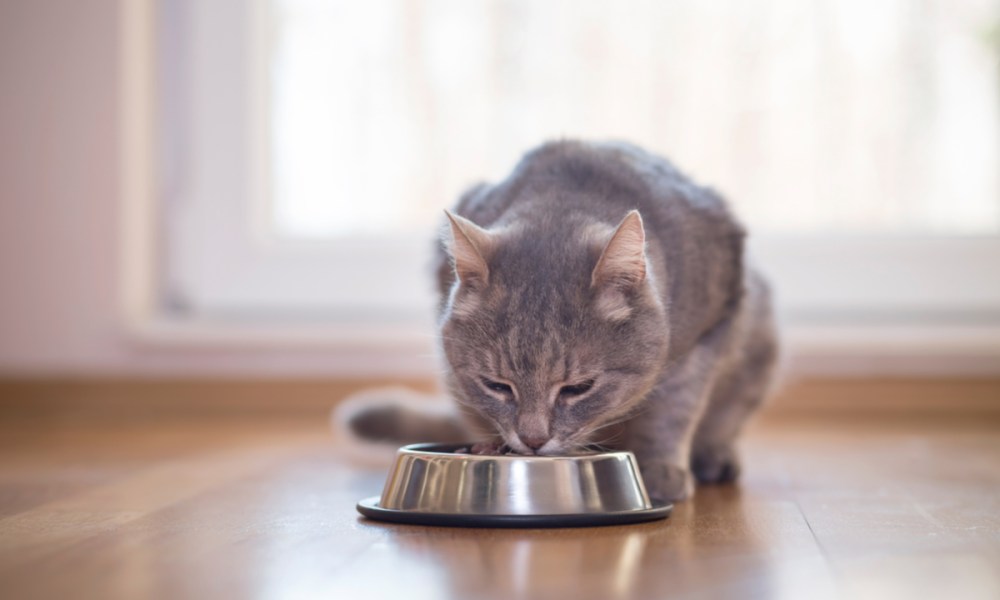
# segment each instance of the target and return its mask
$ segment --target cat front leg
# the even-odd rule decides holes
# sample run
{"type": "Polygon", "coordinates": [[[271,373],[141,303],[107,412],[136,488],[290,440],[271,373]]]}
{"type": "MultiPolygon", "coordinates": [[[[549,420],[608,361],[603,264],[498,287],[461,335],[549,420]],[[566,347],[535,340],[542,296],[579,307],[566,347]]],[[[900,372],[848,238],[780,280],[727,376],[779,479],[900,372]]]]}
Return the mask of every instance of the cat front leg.
{"type": "Polygon", "coordinates": [[[704,393],[696,389],[679,389],[668,385],[654,391],[654,396],[647,399],[655,405],[648,413],[643,413],[628,422],[625,446],[635,454],[649,495],[655,500],[673,502],[687,499],[694,492],[694,479],[689,469],[692,438],[700,411],[699,405],[704,403],[704,393]]]}
{"type": "Polygon", "coordinates": [[[760,275],[751,271],[748,275],[743,309],[738,317],[734,343],[729,345],[728,358],[723,361],[726,367],[713,386],[707,407],[700,421],[692,442],[692,469],[699,483],[723,483],[737,480],[741,470],[736,442],[745,423],[758,410],[770,391],[778,354],[777,333],[773,319],[770,291],[766,283],[760,275]]]}
{"type": "Polygon", "coordinates": [[[647,397],[643,409],[626,424],[624,446],[635,454],[650,497],[662,501],[680,501],[689,498],[694,490],[694,480],[690,469],[692,445],[699,423],[708,403],[717,374],[719,359],[729,338],[730,327],[728,319],[707,334],[691,352],[678,364],[671,366],[647,397]]]}

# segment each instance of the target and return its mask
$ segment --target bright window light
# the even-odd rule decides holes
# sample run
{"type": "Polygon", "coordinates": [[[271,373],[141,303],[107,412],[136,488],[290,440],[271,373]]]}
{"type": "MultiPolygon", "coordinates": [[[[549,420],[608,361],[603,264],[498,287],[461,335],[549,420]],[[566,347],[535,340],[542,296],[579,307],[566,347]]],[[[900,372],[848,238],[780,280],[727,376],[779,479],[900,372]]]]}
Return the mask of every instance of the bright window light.
{"type": "Polygon", "coordinates": [[[1000,20],[996,3],[986,0],[885,1],[849,0],[738,2],[576,0],[572,2],[433,0],[420,1],[272,0],[270,7],[270,223],[280,237],[325,239],[430,229],[467,184],[504,175],[523,151],[550,137],[624,138],[667,155],[699,181],[720,188],[754,229],[779,233],[992,234],[1000,232],[1000,20]]]}

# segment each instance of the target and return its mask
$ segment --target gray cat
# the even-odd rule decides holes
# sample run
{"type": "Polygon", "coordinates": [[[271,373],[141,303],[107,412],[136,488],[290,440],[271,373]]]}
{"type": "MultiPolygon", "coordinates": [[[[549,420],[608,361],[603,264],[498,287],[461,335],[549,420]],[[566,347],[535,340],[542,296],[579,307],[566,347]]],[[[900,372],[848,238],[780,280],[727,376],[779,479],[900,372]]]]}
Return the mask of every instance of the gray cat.
{"type": "Polygon", "coordinates": [[[693,478],[706,484],[734,480],[741,471],[734,444],[744,422],[760,406],[768,390],[777,353],[769,289],[760,275],[746,265],[743,253],[744,232],[715,192],[692,183],[667,161],[630,144],[562,141],[543,145],[526,155],[507,179],[494,185],[480,184],[465,194],[448,216],[450,228],[439,251],[440,341],[446,364],[446,385],[464,418],[433,417],[400,407],[356,407],[347,420],[356,435],[396,442],[457,440],[476,435],[521,454],[555,455],[571,453],[592,443],[634,451],[651,497],[681,501],[693,492],[693,478]]]}

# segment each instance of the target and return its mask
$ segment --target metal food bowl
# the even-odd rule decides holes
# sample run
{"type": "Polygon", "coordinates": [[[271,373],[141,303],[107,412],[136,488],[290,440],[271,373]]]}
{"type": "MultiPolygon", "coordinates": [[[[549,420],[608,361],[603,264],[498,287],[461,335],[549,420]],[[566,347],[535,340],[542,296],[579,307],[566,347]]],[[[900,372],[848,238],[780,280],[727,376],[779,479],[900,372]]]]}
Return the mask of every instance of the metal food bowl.
{"type": "Polygon", "coordinates": [[[661,519],[669,515],[673,505],[650,502],[634,456],[629,452],[608,452],[559,457],[503,455],[499,456],[455,453],[464,445],[416,444],[399,448],[381,496],[364,499],[356,505],[359,512],[372,519],[402,523],[455,526],[508,527],[547,527],[625,524],[661,519]]]}

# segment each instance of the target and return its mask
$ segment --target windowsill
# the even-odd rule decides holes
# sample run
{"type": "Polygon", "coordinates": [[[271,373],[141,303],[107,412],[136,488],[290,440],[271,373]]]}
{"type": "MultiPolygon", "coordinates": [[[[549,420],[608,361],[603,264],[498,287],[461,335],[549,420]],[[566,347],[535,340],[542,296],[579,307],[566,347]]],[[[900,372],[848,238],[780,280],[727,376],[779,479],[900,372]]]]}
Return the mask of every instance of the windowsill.
{"type": "Polygon", "coordinates": [[[792,377],[810,375],[853,376],[866,375],[932,376],[979,376],[1000,374],[1000,324],[976,325],[949,323],[933,324],[892,323],[884,324],[791,325],[783,330],[783,343],[787,364],[787,374],[792,377]]]}

